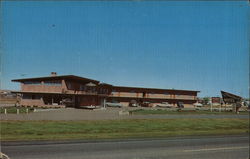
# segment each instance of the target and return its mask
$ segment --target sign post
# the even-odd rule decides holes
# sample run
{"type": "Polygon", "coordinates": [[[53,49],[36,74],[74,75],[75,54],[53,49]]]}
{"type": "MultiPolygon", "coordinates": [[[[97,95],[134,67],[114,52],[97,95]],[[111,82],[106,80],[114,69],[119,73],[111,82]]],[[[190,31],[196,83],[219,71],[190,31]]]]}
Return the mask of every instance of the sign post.
{"type": "Polygon", "coordinates": [[[210,105],[210,109],[211,113],[213,110],[212,105],[213,105],[211,101],[210,105]]]}

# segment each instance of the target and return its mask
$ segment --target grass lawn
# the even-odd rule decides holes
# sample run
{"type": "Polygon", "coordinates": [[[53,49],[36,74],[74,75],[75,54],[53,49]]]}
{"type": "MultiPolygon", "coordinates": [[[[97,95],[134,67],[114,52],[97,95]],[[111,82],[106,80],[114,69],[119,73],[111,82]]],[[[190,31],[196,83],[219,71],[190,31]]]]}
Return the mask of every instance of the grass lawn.
{"type": "Polygon", "coordinates": [[[249,123],[248,119],[137,119],[130,120],[115,120],[93,121],[1,121],[1,141],[12,140],[56,140],[79,139],[99,139],[130,138],[135,138],[166,137],[175,136],[198,135],[217,135],[240,134],[249,133],[249,123]]]}
{"type": "MultiPolygon", "coordinates": [[[[212,111],[202,110],[190,110],[176,111],[164,109],[156,109],[152,110],[142,109],[138,109],[130,111],[131,114],[138,115],[136,114],[140,115],[155,114],[167,114],[171,115],[171,114],[175,115],[176,113],[176,115],[187,114],[197,115],[206,114],[212,114],[217,115],[215,114],[226,115],[230,115],[235,114],[234,112],[224,111],[220,112],[216,111],[210,112],[212,111]]],[[[250,113],[246,111],[244,112],[240,112],[240,114],[246,114],[246,115],[250,113]]]]}

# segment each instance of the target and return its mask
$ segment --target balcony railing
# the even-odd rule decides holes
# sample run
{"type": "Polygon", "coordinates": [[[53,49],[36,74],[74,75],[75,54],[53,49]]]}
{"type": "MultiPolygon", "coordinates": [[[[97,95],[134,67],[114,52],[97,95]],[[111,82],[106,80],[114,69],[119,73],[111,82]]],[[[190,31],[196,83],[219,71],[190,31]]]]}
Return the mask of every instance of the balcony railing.
{"type": "Polygon", "coordinates": [[[22,85],[22,86],[21,90],[25,92],[43,92],[54,93],[58,93],[62,91],[62,86],[53,85],[49,86],[51,85],[22,85]]]}
{"type": "Polygon", "coordinates": [[[114,92],[109,96],[114,97],[120,97],[137,98],[145,98],[145,99],[149,98],[153,99],[151,98],[158,99],[176,99],[197,100],[197,97],[196,96],[182,95],[178,95],[177,97],[177,95],[161,94],[145,94],[145,96],[143,96],[143,93],[131,93],[127,92],[127,93],[122,92],[118,93],[120,92],[114,92]]]}

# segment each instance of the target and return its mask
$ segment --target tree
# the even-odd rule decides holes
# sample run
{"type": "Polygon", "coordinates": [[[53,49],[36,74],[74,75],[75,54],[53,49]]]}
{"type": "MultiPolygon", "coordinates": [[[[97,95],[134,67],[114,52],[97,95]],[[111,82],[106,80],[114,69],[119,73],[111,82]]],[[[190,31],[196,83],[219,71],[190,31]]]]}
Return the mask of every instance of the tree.
{"type": "Polygon", "coordinates": [[[204,105],[208,105],[210,100],[210,97],[204,97],[203,99],[203,103],[204,105]]]}

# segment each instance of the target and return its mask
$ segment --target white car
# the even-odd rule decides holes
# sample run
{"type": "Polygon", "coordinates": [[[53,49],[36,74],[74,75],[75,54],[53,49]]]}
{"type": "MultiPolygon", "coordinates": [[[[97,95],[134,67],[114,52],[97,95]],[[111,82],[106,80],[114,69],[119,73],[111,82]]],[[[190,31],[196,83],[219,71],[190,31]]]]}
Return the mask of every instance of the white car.
{"type": "Polygon", "coordinates": [[[109,107],[116,107],[120,108],[124,106],[120,103],[116,102],[113,102],[115,103],[110,102],[106,102],[106,106],[109,107]]]}
{"type": "Polygon", "coordinates": [[[161,103],[156,105],[156,107],[170,108],[174,107],[173,106],[167,102],[163,102],[161,103]]]}
{"type": "Polygon", "coordinates": [[[192,104],[196,107],[202,107],[204,105],[200,103],[194,103],[196,104],[192,104]]]}
{"type": "Polygon", "coordinates": [[[138,104],[136,100],[131,100],[129,104],[130,107],[138,107],[139,106],[139,102],[138,104]]]}

